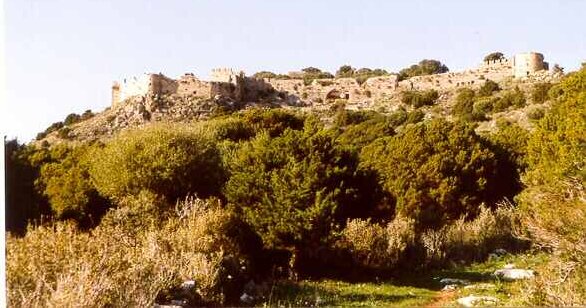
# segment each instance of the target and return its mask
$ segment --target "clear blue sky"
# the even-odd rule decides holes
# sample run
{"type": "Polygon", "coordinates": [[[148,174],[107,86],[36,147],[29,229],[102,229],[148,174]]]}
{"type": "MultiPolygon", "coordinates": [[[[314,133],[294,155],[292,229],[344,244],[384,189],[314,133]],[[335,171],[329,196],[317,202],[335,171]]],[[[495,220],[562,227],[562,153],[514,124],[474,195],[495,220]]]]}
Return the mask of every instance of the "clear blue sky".
{"type": "Polygon", "coordinates": [[[493,51],[502,51],[507,55],[528,51],[541,51],[550,63],[558,63],[568,70],[577,69],[586,56],[586,1],[577,0],[557,1],[526,0],[458,1],[338,1],[297,0],[293,1],[257,0],[242,1],[152,0],[4,0],[6,99],[1,115],[2,130],[9,136],[28,141],[53,122],[62,120],[71,112],[80,113],[87,109],[101,111],[110,104],[110,88],[113,80],[148,72],[161,72],[173,78],[190,71],[204,79],[213,67],[233,67],[242,69],[250,74],[260,70],[283,72],[314,66],[333,72],[341,65],[348,64],[357,67],[380,67],[394,72],[425,58],[439,59],[453,71],[477,65],[484,55],[493,51]]]}

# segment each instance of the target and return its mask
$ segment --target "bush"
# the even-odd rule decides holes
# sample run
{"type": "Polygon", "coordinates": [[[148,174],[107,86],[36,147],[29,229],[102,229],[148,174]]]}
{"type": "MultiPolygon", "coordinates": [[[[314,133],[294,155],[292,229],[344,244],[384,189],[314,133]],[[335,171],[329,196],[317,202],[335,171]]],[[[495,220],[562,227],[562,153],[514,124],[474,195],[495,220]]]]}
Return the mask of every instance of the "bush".
{"type": "Polygon", "coordinates": [[[485,82],[480,88],[478,92],[479,95],[482,96],[490,96],[495,92],[499,91],[500,89],[499,84],[491,80],[486,80],[485,82]]]}
{"type": "Polygon", "coordinates": [[[552,86],[552,84],[548,83],[537,83],[533,85],[531,92],[531,100],[535,103],[539,104],[543,103],[548,100],[548,93],[552,86]]]}
{"type": "Polygon", "coordinates": [[[584,305],[586,301],[586,290],[575,286],[583,285],[586,278],[586,226],[583,219],[586,215],[586,207],[584,207],[586,174],[583,169],[586,164],[585,145],[586,117],[586,67],[579,71],[567,75],[560,84],[552,87],[550,93],[553,100],[552,108],[539,122],[527,145],[527,155],[528,169],[522,179],[527,188],[518,196],[520,213],[527,230],[527,236],[539,247],[544,247],[554,251],[555,255],[546,270],[550,272],[555,268],[556,274],[538,279],[535,283],[529,285],[530,303],[534,305],[584,305]],[[558,276],[564,279],[555,280],[558,276]]]}
{"type": "Polygon", "coordinates": [[[239,115],[244,121],[248,125],[252,126],[254,133],[258,134],[266,131],[272,138],[280,135],[288,128],[296,130],[300,130],[303,129],[304,118],[294,113],[278,109],[251,109],[239,115]]]}
{"type": "Polygon", "coordinates": [[[28,223],[40,219],[42,215],[46,215],[50,214],[50,210],[43,197],[35,188],[34,183],[39,176],[39,166],[45,158],[45,149],[36,150],[33,146],[21,144],[15,139],[13,140],[4,141],[4,162],[6,186],[5,185],[6,225],[6,230],[10,232],[19,233],[24,232],[28,223]]]}
{"type": "Polygon", "coordinates": [[[377,117],[348,127],[338,136],[337,140],[341,145],[348,146],[356,150],[358,150],[374,141],[375,139],[386,136],[392,136],[394,133],[393,124],[385,117],[377,117]]]}
{"type": "Polygon", "coordinates": [[[490,61],[497,61],[503,59],[504,59],[504,54],[500,52],[492,52],[484,57],[484,60],[485,62],[490,61]]]}
{"type": "Polygon", "coordinates": [[[473,105],[473,113],[484,114],[490,113],[493,111],[493,107],[495,103],[498,99],[493,97],[484,97],[476,100],[473,105]]]}
{"type": "Polygon", "coordinates": [[[422,125],[409,126],[401,133],[393,137],[380,138],[361,151],[361,167],[373,170],[379,174],[381,186],[395,199],[398,213],[415,219],[419,226],[427,226],[440,225],[450,220],[456,219],[465,213],[473,214],[478,212],[478,207],[482,201],[490,202],[503,196],[494,188],[497,181],[495,169],[497,162],[494,154],[474,132],[473,128],[462,123],[452,124],[439,120],[435,120],[422,125]]]}
{"type": "Polygon", "coordinates": [[[455,99],[455,104],[452,111],[452,114],[460,116],[470,114],[472,113],[473,109],[475,94],[474,90],[467,88],[463,88],[459,90],[455,99]]]}
{"type": "Polygon", "coordinates": [[[423,111],[419,110],[415,110],[413,111],[408,113],[407,118],[405,122],[405,124],[415,124],[420,122],[424,120],[425,116],[425,114],[423,111]]]}
{"type": "Polygon", "coordinates": [[[423,59],[417,65],[412,65],[408,68],[403,69],[399,72],[398,79],[403,80],[411,77],[418,76],[436,74],[448,72],[449,70],[447,66],[443,64],[439,61],[435,60],[423,59]]]}
{"type": "Polygon", "coordinates": [[[406,91],[402,93],[401,99],[402,103],[416,108],[433,105],[439,96],[438,92],[435,90],[430,90],[426,91],[406,91]]]}
{"type": "Polygon", "coordinates": [[[269,247],[311,250],[315,246],[327,241],[332,230],[349,209],[347,208],[356,201],[357,190],[352,185],[356,173],[357,162],[348,152],[336,146],[332,137],[312,119],[307,121],[303,131],[286,130],[280,137],[271,138],[266,134],[261,134],[249,142],[245,143],[227,157],[230,176],[224,191],[226,198],[232,205],[262,238],[264,243],[269,247]]]}
{"type": "Polygon", "coordinates": [[[70,131],[71,133],[71,129],[68,127],[63,127],[58,130],[58,137],[62,139],[69,139],[71,138],[70,131]]]}
{"type": "Polygon", "coordinates": [[[184,127],[169,125],[154,125],[142,129],[123,132],[106,144],[104,148],[93,154],[90,169],[90,175],[100,193],[116,200],[120,200],[126,196],[137,194],[144,189],[165,197],[171,202],[188,194],[193,193],[203,197],[217,195],[220,191],[224,179],[224,175],[219,152],[213,139],[202,132],[197,130],[190,130],[184,127]]]}
{"type": "Polygon", "coordinates": [[[423,233],[420,240],[425,252],[426,265],[432,267],[445,265],[449,262],[462,261],[477,261],[482,260],[487,257],[489,253],[497,249],[505,248],[511,250],[518,248],[521,244],[514,236],[515,231],[519,225],[514,209],[509,205],[503,204],[493,211],[484,207],[480,207],[480,212],[476,218],[468,221],[463,217],[437,230],[428,230],[423,233]]]}
{"type": "Polygon", "coordinates": [[[86,145],[82,145],[72,148],[61,145],[62,149],[55,148],[52,150],[54,157],[54,161],[43,164],[40,170],[40,176],[37,182],[38,187],[48,200],[55,217],[61,219],[73,219],[81,223],[83,227],[96,226],[101,217],[109,207],[109,202],[99,194],[90,179],[89,170],[89,160],[93,147],[86,145]]]}
{"type": "Polygon", "coordinates": [[[200,305],[237,304],[233,294],[241,294],[243,284],[235,285],[227,282],[231,280],[240,281],[250,279],[246,270],[230,271],[232,262],[238,264],[238,268],[247,267],[251,259],[242,253],[244,242],[235,237],[234,226],[240,225],[234,215],[212,202],[192,199],[179,204],[181,216],[174,216],[149,228],[133,229],[123,228],[112,220],[90,232],[80,232],[70,224],[62,223],[30,229],[24,238],[7,237],[7,293],[9,306],[22,307],[56,306],[63,307],[79,306],[150,307],[157,302],[169,305],[169,299],[179,295],[190,305],[200,305]],[[195,289],[178,292],[180,284],[186,280],[195,280],[195,289]]]}
{"type": "Polygon", "coordinates": [[[401,217],[397,217],[385,226],[373,223],[368,220],[355,219],[348,222],[342,233],[343,240],[350,249],[354,261],[362,266],[380,269],[394,269],[404,257],[404,255],[408,248],[414,245],[415,241],[415,222],[411,219],[401,217]]]}
{"type": "Polygon", "coordinates": [[[545,111],[541,108],[532,108],[527,110],[526,114],[529,119],[534,121],[539,120],[544,117],[545,113],[545,111]]]}
{"type": "Polygon", "coordinates": [[[512,91],[508,91],[501,96],[499,100],[494,103],[493,111],[498,112],[506,111],[509,107],[513,106],[517,108],[521,108],[525,106],[526,100],[524,93],[517,87],[512,91]]]}

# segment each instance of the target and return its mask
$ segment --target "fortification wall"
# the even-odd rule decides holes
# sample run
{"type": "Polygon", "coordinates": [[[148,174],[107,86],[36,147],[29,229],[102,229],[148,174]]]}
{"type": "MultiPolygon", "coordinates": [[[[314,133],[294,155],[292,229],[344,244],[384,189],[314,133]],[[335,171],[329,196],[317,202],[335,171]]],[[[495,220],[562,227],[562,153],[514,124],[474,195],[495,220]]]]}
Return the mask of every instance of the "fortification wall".
{"type": "Polygon", "coordinates": [[[209,82],[202,81],[197,78],[192,74],[186,74],[181,77],[177,80],[178,86],[175,94],[185,97],[186,96],[190,96],[208,99],[212,97],[211,90],[211,86],[209,82]]]}
{"type": "Polygon", "coordinates": [[[151,82],[151,78],[152,74],[144,74],[142,75],[123,79],[119,86],[119,103],[130,97],[135,96],[143,96],[147,94],[150,88],[151,82]]]}
{"type": "Polygon", "coordinates": [[[314,104],[329,103],[338,99],[346,99],[351,104],[368,104],[384,98],[395,97],[403,91],[410,90],[424,90],[451,91],[463,87],[478,88],[488,80],[502,82],[514,76],[547,81],[547,63],[543,61],[543,55],[536,53],[517,54],[513,59],[503,59],[483,62],[476,68],[463,71],[413,77],[399,82],[397,75],[373,77],[360,84],[353,78],[317,79],[308,84],[302,79],[257,79],[244,76],[244,72],[226,68],[212,70],[210,82],[198,80],[193,74],[186,74],[177,80],[171,79],[160,74],[152,74],[126,79],[121,83],[112,85],[112,101],[114,105],[132,96],[151,94],[169,94],[184,97],[197,97],[206,99],[223,97],[242,102],[250,102],[267,98],[280,98],[291,104],[314,104]]]}
{"type": "Polygon", "coordinates": [[[513,73],[516,78],[521,78],[526,77],[530,75],[539,71],[548,69],[548,64],[544,61],[544,57],[541,53],[530,52],[528,53],[521,53],[514,56],[513,61],[513,73]]]}

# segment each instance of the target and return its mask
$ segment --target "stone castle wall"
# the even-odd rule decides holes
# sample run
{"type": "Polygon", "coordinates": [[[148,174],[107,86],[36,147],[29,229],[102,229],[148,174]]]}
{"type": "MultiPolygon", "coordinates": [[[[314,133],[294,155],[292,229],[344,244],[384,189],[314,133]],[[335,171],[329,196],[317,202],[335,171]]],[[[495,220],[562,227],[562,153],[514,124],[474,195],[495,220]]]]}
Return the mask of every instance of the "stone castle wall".
{"type": "Polygon", "coordinates": [[[126,80],[121,83],[115,83],[112,88],[112,101],[114,106],[132,96],[146,96],[147,94],[174,95],[185,98],[190,97],[209,99],[222,97],[243,102],[250,102],[269,97],[278,98],[289,104],[316,104],[329,103],[337,99],[345,99],[351,104],[368,104],[380,99],[395,97],[403,91],[416,90],[421,91],[425,90],[450,91],[463,87],[478,88],[488,80],[499,82],[515,77],[531,78],[539,75],[541,80],[547,77],[542,76],[547,68],[547,63],[543,61],[543,55],[536,53],[517,54],[514,58],[484,62],[475,68],[463,71],[413,77],[398,82],[398,76],[393,74],[385,76],[373,77],[360,84],[353,78],[317,79],[308,84],[302,79],[274,79],[270,78],[260,79],[245,77],[244,72],[225,68],[212,70],[210,82],[199,80],[192,74],[186,74],[175,81],[161,74],[152,74],[126,80]]]}
{"type": "Polygon", "coordinates": [[[544,61],[544,57],[541,53],[530,52],[528,53],[524,53],[518,54],[513,57],[513,73],[516,78],[523,78],[528,76],[539,71],[548,69],[548,63],[544,61]]]}

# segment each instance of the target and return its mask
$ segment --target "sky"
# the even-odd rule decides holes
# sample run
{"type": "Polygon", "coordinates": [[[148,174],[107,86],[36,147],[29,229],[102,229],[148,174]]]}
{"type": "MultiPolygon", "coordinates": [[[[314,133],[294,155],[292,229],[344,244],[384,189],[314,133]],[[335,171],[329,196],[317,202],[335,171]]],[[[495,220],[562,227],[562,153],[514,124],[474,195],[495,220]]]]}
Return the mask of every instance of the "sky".
{"type": "Polygon", "coordinates": [[[453,72],[478,65],[486,54],[498,50],[508,56],[522,52],[535,51],[543,53],[547,62],[559,64],[568,71],[577,69],[586,59],[586,1],[505,0],[479,1],[460,0],[442,1],[297,0],[293,1],[259,0],[235,1],[157,0],[4,0],[0,39],[5,83],[1,93],[0,130],[10,138],[16,137],[22,142],[28,142],[52,123],[63,120],[69,113],[81,113],[88,109],[101,111],[110,105],[112,81],[149,72],[160,73],[175,78],[188,71],[205,80],[211,68],[226,67],[241,69],[250,75],[261,70],[284,73],[310,66],[333,72],[342,65],[349,64],[355,67],[383,68],[395,72],[422,59],[436,59],[446,64],[453,72]]]}

